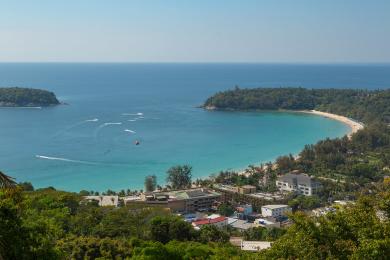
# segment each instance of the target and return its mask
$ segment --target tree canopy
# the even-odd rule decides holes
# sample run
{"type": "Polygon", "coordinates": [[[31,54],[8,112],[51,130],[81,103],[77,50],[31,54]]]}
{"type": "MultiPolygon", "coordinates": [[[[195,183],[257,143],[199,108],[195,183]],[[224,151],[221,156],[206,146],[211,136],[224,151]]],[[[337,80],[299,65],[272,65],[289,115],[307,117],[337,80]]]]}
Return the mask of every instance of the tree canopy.
{"type": "Polygon", "coordinates": [[[27,107],[32,106],[47,106],[60,104],[56,97],[54,93],[45,90],[28,88],[10,87],[12,88],[0,88],[0,106],[16,106],[14,107],[25,106],[27,107]]]}
{"type": "Polygon", "coordinates": [[[177,166],[171,167],[167,172],[167,179],[166,179],[170,186],[174,189],[180,189],[187,188],[191,186],[192,171],[192,167],[188,165],[179,165],[177,166]]]}

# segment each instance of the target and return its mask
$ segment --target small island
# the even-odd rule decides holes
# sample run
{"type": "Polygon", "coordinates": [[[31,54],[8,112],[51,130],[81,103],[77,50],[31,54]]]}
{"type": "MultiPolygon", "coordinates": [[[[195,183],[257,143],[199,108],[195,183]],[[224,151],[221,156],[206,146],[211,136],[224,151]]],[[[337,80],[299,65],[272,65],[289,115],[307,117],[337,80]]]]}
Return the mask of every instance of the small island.
{"type": "Polygon", "coordinates": [[[38,89],[29,88],[11,87],[6,88],[0,88],[0,107],[43,107],[52,106],[60,104],[54,93],[49,91],[38,89]]]}

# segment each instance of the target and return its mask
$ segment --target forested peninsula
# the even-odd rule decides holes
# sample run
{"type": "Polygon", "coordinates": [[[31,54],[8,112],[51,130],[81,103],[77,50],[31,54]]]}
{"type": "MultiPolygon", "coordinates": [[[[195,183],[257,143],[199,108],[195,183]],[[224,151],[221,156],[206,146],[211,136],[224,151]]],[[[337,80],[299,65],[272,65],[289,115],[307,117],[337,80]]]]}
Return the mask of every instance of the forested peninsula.
{"type": "Polygon", "coordinates": [[[43,107],[55,105],[61,104],[60,103],[53,92],[48,91],[40,89],[27,88],[13,87],[7,88],[0,88],[0,107],[43,107]]]}
{"type": "Polygon", "coordinates": [[[277,110],[281,109],[288,110],[315,110],[327,112],[352,118],[367,123],[373,121],[390,122],[390,89],[373,91],[357,89],[317,89],[295,88],[265,88],[243,89],[236,87],[235,89],[217,93],[206,100],[203,106],[207,109],[230,110],[277,110]]]}

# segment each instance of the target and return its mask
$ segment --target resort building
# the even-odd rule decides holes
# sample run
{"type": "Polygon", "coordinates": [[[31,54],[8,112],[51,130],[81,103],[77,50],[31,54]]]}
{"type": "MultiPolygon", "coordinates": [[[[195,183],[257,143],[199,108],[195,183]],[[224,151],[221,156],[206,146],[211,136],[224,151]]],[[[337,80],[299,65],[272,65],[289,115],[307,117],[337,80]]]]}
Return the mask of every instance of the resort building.
{"type": "Polygon", "coordinates": [[[95,201],[97,202],[99,206],[112,206],[117,207],[119,203],[119,197],[117,196],[105,196],[101,195],[103,196],[86,196],[84,197],[84,201],[91,202],[95,201]]]}
{"type": "Polygon", "coordinates": [[[210,209],[215,201],[221,197],[221,194],[210,190],[201,188],[191,189],[174,191],[166,192],[159,192],[145,193],[141,195],[139,200],[129,201],[128,204],[137,203],[142,203],[150,205],[162,206],[163,207],[168,208],[173,212],[186,213],[190,213],[200,211],[206,211],[210,209]]]}
{"type": "Polygon", "coordinates": [[[261,212],[263,217],[270,217],[277,218],[283,216],[292,211],[291,207],[290,207],[287,205],[266,205],[261,207],[261,212]]]}
{"type": "Polygon", "coordinates": [[[277,178],[276,185],[280,191],[289,192],[296,192],[299,194],[305,195],[306,196],[310,196],[318,192],[321,187],[322,187],[320,183],[311,177],[306,174],[304,174],[288,173],[277,178]]]}

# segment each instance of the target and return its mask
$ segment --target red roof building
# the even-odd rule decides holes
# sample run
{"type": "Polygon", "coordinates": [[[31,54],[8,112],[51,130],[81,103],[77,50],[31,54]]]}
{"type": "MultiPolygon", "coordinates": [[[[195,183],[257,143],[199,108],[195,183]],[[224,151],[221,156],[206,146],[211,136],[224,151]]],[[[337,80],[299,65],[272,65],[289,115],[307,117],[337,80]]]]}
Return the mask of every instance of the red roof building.
{"type": "Polygon", "coordinates": [[[228,222],[228,218],[223,216],[219,216],[221,217],[203,219],[196,221],[195,220],[192,224],[195,228],[199,228],[204,225],[213,225],[218,227],[222,227],[226,226],[228,222]]]}

